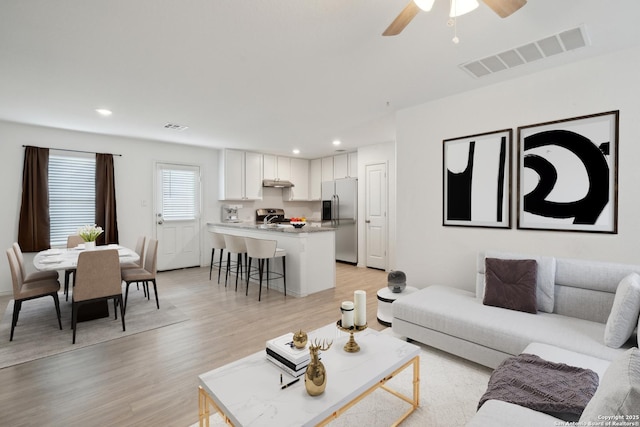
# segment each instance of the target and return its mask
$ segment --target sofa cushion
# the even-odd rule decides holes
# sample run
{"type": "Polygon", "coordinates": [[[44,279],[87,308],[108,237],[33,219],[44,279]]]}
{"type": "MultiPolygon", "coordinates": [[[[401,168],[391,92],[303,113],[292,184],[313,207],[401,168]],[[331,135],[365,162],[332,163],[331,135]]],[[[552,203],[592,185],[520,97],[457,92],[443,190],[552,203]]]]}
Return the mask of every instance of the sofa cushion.
{"type": "Polygon", "coordinates": [[[551,313],[554,309],[554,291],[556,268],[556,261],[553,257],[529,255],[496,251],[487,251],[483,254],[479,254],[477,266],[478,268],[478,278],[476,282],[476,295],[479,299],[483,299],[485,282],[484,273],[485,264],[484,259],[487,257],[505,259],[534,259],[537,263],[537,276],[536,281],[537,287],[536,291],[537,309],[544,312],[551,313]]]}
{"type": "Polygon", "coordinates": [[[517,260],[493,258],[485,258],[485,288],[483,304],[503,308],[531,313],[536,313],[536,290],[537,262],[534,260],[517,260]]]}
{"type": "Polygon", "coordinates": [[[626,276],[619,284],[617,288],[612,309],[606,324],[604,339],[605,344],[610,347],[618,348],[624,344],[631,336],[636,326],[640,310],[640,275],[634,272],[626,276]]]}
{"type": "Polygon", "coordinates": [[[587,405],[580,419],[580,425],[586,425],[590,423],[598,423],[603,421],[603,416],[628,415],[638,415],[638,408],[640,408],[640,353],[637,347],[628,350],[613,361],[601,379],[600,385],[592,399],[587,405]]]}

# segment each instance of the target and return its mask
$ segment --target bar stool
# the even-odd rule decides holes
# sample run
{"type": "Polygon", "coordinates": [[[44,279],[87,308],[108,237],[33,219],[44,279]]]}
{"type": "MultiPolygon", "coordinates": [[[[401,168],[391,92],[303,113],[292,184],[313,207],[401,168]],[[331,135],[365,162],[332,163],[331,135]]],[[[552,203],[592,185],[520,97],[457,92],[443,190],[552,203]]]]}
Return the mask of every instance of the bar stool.
{"type": "Polygon", "coordinates": [[[211,280],[212,276],[212,270],[215,265],[218,269],[218,284],[220,283],[220,279],[221,271],[223,263],[223,252],[226,247],[225,240],[223,234],[214,232],[210,232],[211,241],[212,245],[211,259],[210,268],[210,275],[209,279],[211,280]],[[214,255],[217,248],[220,252],[219,259],[217,262],[214,262],[214,255]]]}
{"type": "Polygon", "coordinates": [[[237,255],[237,260],[235,264],[236,268],[236,290],[237,292],[238,281],[238,277],[242,275],[243,269],[242,255],[244,255],[246,266],[247,254],[247,250],[244,237],[225,234],[223,236],[225,243],[225,248],[227,251],[227,259],[225,281],[225,287],[227,286],[227,282],[231,264],[232,266],[231,255],[232,253],[237,255]]]}
{"type": "MultiPolygon", "coordinates": [[[[261,299],[262,283],[264,272],[264,265],[266,260],[267,289],[269,286],[269,273],[277,275],[274,279],[283,278],[284,292],[286,297],[286,263],[285,265],[286,253],[285,249],[277,248],[277,240],[258,239],[247,237],[245,239],[248,257],[248,269],[250,272],[252,259],[258,259],[258,264],[259,290],[259,302],[261,299]],[[269,270],[269,259],[282,257],[282,274],[269,270]]],[[[249,281],[251,274],[247,273],[247,281],[246,296],[248,292],[249,281]]]]}

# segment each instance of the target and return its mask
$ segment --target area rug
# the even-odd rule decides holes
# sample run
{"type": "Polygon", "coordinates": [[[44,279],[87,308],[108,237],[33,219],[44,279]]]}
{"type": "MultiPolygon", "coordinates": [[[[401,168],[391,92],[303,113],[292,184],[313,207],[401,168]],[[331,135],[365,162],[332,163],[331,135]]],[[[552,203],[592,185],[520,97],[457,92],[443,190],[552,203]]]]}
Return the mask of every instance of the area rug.
{"type": "MultiPolygon", "coordinates": [[[[415,411],[402,423],[402,427],[446,427],[466,425],[476,412],[478,402],[485,392],[492,369],[487,368],[419,343],[414,343],[421,348],[420,361],[420,407],[415,411]]],[[[331,422],[329,426],[337,427],[364,426],[372,427],[392,425],[410,406],[382,389],[378,390],[357,404],[336,420],[331,422]]],[[[413,373],[411,369],[406,369],[387,383],[390,387],[406,395],[411,397],[413,373]]],[[[221,427],[225,425],[222,419],[217,413],[210,417],[210,426],[221,427]]],[[[389,327],[382,332],[394,335],[389,327]]],[[[198,422],[191,426],[196,427],[198,422]]]]}
{"type": "Polygon", "coordinates": [[[71,315],[71,302],[64,299],[64,293],[59,295],[63,330],[59,330],[53,299],[48,297],[23,302],[13,341],[9,341],[14,301],[9,302],[0,326],[0,368],[6,367],[112,340],[185,321],[189,318],[167,300],[160,299],[160,309],[157,309],[153,293],[150,300],[145,299],[142,290],[136,292],[135,287],[130,291],[125,320],[126,332],[122,332],[122,325],[120,315],[116,321],[113,315],[113,301],[109,301],[110,317],[78,323],[76,338],[76,344],[72,344],[71,315]]]}

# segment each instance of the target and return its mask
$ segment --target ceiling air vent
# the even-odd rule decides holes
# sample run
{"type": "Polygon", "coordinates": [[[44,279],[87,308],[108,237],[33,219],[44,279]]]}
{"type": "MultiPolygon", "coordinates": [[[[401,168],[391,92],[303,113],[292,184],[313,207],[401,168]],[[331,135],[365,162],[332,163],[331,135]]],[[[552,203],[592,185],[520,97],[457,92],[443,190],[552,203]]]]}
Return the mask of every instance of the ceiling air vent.
{"type": "Polygon", "coordinates": [[[164,125],[164,128],[172,130],[181,131],[188,129],[188,128],[189,127],[176,124],[168,123],[164,125]]]}
{"type": "Polygon", "coordinates": [[[584,25],[573,29],[567,30],[531,43],[484,58],[462,64],[459,67],[475,77],[478,78],[504,70],[552,56],[587,46],[588,40],[584,25]]]}

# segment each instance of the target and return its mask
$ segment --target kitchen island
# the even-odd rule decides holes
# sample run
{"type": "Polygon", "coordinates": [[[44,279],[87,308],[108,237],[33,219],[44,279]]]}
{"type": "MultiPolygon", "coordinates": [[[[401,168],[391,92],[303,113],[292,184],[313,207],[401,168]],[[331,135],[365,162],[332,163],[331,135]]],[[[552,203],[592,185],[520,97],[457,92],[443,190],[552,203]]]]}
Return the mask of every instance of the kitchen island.
{"type": "MultiPolygon", "coordinates": [[[[298,297],[303,297],[317,292],[335,287],[335,229],[327,227],[313,227],[308,224],[304,228],[297,229],[290,225],[271,224],[267,227],[261,224],[249,223],[207,223],[208,231],[226,234],[263,239],[277,240],[277,247],[287,250],[286,260],[287,294],[298,297]]],[[[282,280],[275,280],[270,285],[270,289],[274,289],[284,292],[282,280]]],[[[282,267],[280,262],[270,262],[270,269],[280,272],[282,267]]]]}

